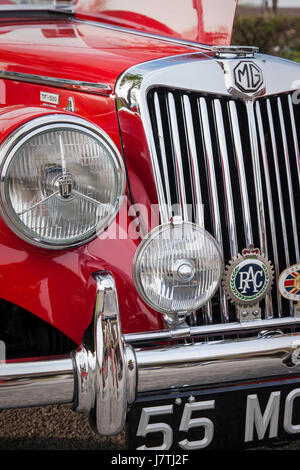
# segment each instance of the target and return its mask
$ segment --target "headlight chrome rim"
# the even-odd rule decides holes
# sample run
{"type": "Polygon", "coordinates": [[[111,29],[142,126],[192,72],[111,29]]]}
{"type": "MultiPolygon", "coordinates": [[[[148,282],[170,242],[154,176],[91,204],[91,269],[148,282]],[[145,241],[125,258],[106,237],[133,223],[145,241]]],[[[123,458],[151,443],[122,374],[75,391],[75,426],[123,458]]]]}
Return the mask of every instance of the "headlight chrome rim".
{"type": "MultiPolygon", "coordinates": [[[[145,236],[139,245],[136,251],[133,262],[132,269],[133,280],[138,293],[144,302],[154,310],[164,315],[167,322],[171,324],[181,322],[183,321],[185,316],[192,314],[196,310],[204,306],[214,296],[220,285],[224,266],[222,253],[214,237],[206,230],[200,226],[195,224],[192,222],[184,221],[180,220],[175,222],[167,222],[156,227],[145,236]],[[148,245],[149,241],[155,238],[160,233],[167,230],[171,227],[178,227],[179,225],[192,227],[197,230],[201,231],[213,244],[219,259],[219,276],[215,287],[211,293],[210,297],[198,307],[182,311],[171,311],[168,309],[164,309],[155,304],[151,300],[146,294],[140,278],[140,261],[148,245]]],[[[183,261],[184,266],[188,264],[184,258],[183,261]]],[[[192,269],[192,265],[188,268],[192,269]]]]}
{"type": "Polygon", "coordinates": [[[0,148],[0,176],[1,180],[0,185],[0,213],[7,225],[18,237],[32,245],[53,250],[64,250],[83,245],[93,240],[107,229],[117,215],[122,204],[126,186],[126,174],[123,160],[118,149],[112,140],[104,130],[84,119],[66,114],[51,114],[34,118],[23,124],[11,133],[2,144],[0,148]],[[5,183],[8,169],[15,154],[29,139],[37,135],[46,131],[54,131],[59,129],[73,131],[80,131],[97,140],[107,149],[114,164],[118,177],[118,194],[112,211],[106,219],[104,224],[99,228],[97,224],[94,230],[88,232],[87,236],[74,242],[56,243],[42,239],[37,236],[32,237],[20,228],[20,225],[16,223],[16,217],[13,216],[6,200],[5,183]]]}

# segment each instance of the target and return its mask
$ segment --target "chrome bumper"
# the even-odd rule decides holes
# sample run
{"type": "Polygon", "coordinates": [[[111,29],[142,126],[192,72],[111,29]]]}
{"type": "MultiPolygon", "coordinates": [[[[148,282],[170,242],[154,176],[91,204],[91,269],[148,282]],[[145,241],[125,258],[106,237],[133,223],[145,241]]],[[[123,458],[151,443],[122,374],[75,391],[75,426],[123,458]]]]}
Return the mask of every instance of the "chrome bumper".
{"type": "Polygon", "coordinates": [[[280,377],[293,376],[299,373],[300,363],[300,334],[279,334],[271,336],[265,333],[259,337],[241,340],[229,340],[148,348],[134,348],[125,342],[121,331],[117,295],[114,280],[110,273],[100,272],[94,275],[97,286],[97,292],[93,325],[86,334],[82,344],[70,357],[0,363],[0,409],[15,408],[50,404],[73,403],[73,409],[90,416],[92,425],[97,432],[104,435],[111,435],[120,432],[124,427],[128,406],[133,404],[138,393],[167,390],[191,386],[214,385],[240,381],[258,381],[272,377],[280,377]]]}

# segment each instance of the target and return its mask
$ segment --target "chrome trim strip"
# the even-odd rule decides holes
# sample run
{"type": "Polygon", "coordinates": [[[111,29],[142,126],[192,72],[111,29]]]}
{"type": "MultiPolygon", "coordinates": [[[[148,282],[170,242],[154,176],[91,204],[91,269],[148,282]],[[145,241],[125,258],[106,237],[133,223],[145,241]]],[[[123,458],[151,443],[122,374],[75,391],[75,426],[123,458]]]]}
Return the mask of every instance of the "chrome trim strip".
{"type": "Polygon", "coordinates": [[[235,57],[240,58],[238,57],[247,58],[253,58],[255,53],[259,53],[259,48],[255,46],[244,46],[236,45],[232,46],[232,45],[227,46],[221,45],[217,45],[219,46],[212,46],[212,50],[216,53],[216,57],[221,58],[230,58],[235,57]]]}
{"type": "Polygon", "coordinates": [[[214,235],[221,250],[223,253],[223,246],[222,231],[218,198],[217,195],[217,186],[213,152],[209,120],[206,100],[203,98],[198,99],[198,106],[200,122],[202,126],[202,131],[204,146],[205,159],[207,163],[207,166],[211,204],[213,215],[212,220],[213,218],[214,235]]]}
{"type": "MultiPolygon", "coordinates": [[[[187,139],[187,146],[189,154],[189,160],[190,174],[192,185],[192,190],[193,202],[195,213],[195,223],[199,225],[203,228],[205,228],[204,219],[204,208],[202,200],[200,177],[196,145],[196,139],[194,129],[191,106],[189,97],[185,94],[182,101],[184,120],[185,118],[185,127],[187,139]]],[[[211,300],[203,307],[203,311],[206,323],[210,324],[213,323],[213,318],[211,300]]],[[[197,318],[196,311],[193,315],[195,322],[197,318]]]]}
{"type": "MultiPolygon", "coordinates": [[[[268,205],[271,234],[272,243],[276,278],[276,282],[278,283],[280,272],[279,265],[279,261],[277,247],[277,241],[275,220],[273,202],[271,186],[267,152],[265,138],[265,132],[264,130],[259,100],[257,101],[255,110],[258,124],[258,130],[260,142],[260,145],[263,163],[266,188],[268,205]]],[[[282,314],[282,306],[281,295],[277,289],[277,297],[278,315],[281,316],[282,314]]]]}
{"type": "Polygon", "coordinates": [[[218,137],[220,157],[221,162],[225,196],[226,210],[227,228],[229,235],[231,257],[235,257],[238,253],[238,249],[236,227],[234,206],[231,182],[231,176],[230,172],[226,138],[225,134],[224,123],[221,105],[220,100],[214,99],[214,106],[215,118],[216,132],[218,137]]]}
{"type": "Polygon", "coordinates": [[[238,176],[243,209],[243,217],[245,236],[246,248],[253,244],[253,239],[252,224],[250,210],[246,175],[244,161],[244,155],[241,141],[241,137],[237,112],[236,103],[233,101],[229,101],[229,114],[231,125],[233,137],[235,154],[237,164],[238,176]]]}
{"type": "Polygon", "coordinates": [[[71,5],[55,5],[49,1],[49,3],[41,4],[34,4],[36,3],[30,4],[4,4],[0,5],[0,12],[11,12],[17,13],[27,11],[36,11],[58,13],[67,14],[75,12],[75,7],[71,5]]]}
{"type": "MultiPolygon", "coordinates": [[[[265,214],[263,195],[262,180],[261,176],[259,151],[255,117],[254,102],[247,101],[245,105],[247,110],[250,140],[253,171],[254,175],[256,203],[260,244],[260,249],[262,254],[268,257],[268,251],[267,238],[265,214]]],[[[268,294],[265,299],[265,312],[266,318],[273,318],[273,312],[272,299],[270,294],[268,294]]]]}
{"type": "Polygon", "coordinates": [[[171,207],[172,205],[170,191],[170,186],[168,172],[167,159],[165,146],[164,141],[164,135],[162,121],[160,106],[158,95],[156,92],[154,95],[154,100],[156,117],[158,129],[159,144],[160,146],[164,178],[165,183],[164,187],[166,191],[166,201],[164,201],[164,204],[167,204],[167,208],[169,212],[166,222],[170,220],[172,215],[171,212],[171,207]]]}
{"type": "Polygon", "coordinates": [[[276,376],[294,376],[299,367],[298,358],[292,367],[288,367],[285,362],[289,360],[293,364],[294,356],[298,356],[300,348],[300,334],[293,334],[231,342],[233,341],[225,341],[206,343],[188,344],[153,348],[135,349],[138,365],[138,393],[142,393],[161,390],[171,390],[175,388],[183,388],[191,386],[221,384],[219,383],[252,380],[257,381],[276,376]]]}
{"type": "MultiPolygon", "coordinates": [[[[274,124],[272,111],[270,101],[269,99],[266,100],[267,106],[268,121],[269,123],[270,131],[272,147],[272,151],[275,170],[277,191],[279,203],[280,218],[283,237],[284,250],[286,266],[290,266],[290,260],[288,242],[286,225],[282,191],[281,184],[279,165],[277,145],[276,141],[274,124]]],[[[294,308],[292,300],[290,303],[290,315],[293,316],[294,314],[294,308]]],[[[278,296],[282,296],[281,295],[277,287],[278,296]]]]}
{"type": "MultiPolygon", "coordinates": [[[[151,127],[151,120],[148,112],[145,117],[147,124],[145,127],[145,131],[147,136],[149,147],[151,154],[151,158],[153,169],[153,174],[156,186],[158,202],[159,206],[160,216],[161,223],[168,223],[170,220],[171,212],[170,207],[167,206],[166,201],[163,183],[160,169],[158,157],[154,140],[153,133],[150,131],[151,127]]],[[[132,106],[139,105],[135,100],[132,102],[132,106]]],[[[123,105],[122,101],[120,101],[120,107],[123,105]]],[[[129,107],[130,109],[130,105],[128,102],[129,107]]]]}
{"type": "Polygon", "coordinates": [[[300,186],[300,156],[298,140],[296,128],[295,123],[295,118],[292,100],[291,95],[289,95],[288,98],[289,109],[290,113],[290,117],[292,128],[294,144],[295,151],[296,165],[298,169],[298,174],[299,188],[300,186]]]}
{"type": "MultiPolygon", "coordinates": [[[[198,109],[200,122],[202,127],[201,132],[203,136],[203,140],[205,159],[207,166],[208,177],[211,207],[212,211],[212,218],[214,230],[214,236],[222,253],[223,251],[223,243],[221,222],[217,192],[217,186],[213,152],[207,104],[205,98],[200,98],[198,101],[198,109]]],[[[229,320],[228,302],[224,290],[220,286],[219,293],[222,317],[224,322],[228,322],[229,320]]]]}
{"type": "Polygon", "coordinates": [[[207,45],[192,41],[176,38],[166,36],[153,33],[136,30],[116,25],[106,24],[108,23],[103,23],[99,21],[85,20],[78,19],[76,18],[72,18],[72,22],[79,23],[102,28],[126,33],[131,34],[138,36],[145,37],[172,43],[184,46],[188,46],[192,47],[196,49],[202,49],[210,51],[212,50],[212,46],[207,45]]]}
{"type": "Polygon", "coordinates": [[[78,80],[64,79],[55,77],[43,76],[32,74],[23,73],[11,71],[0,70],[0,78],[17,81],[19,81],[55,87],[68,89],[73,91],[89,93],[94,94],[104,94],[106,95],[112,92],[111,86],[107,84],[79,81],[78,80]]]}
{"type": "Polygon", "coordinates": [[[287,233],[286,228],[285,215],[283,201],[283,197],[281,185],[279,165],[277,145],[276,141],[272,111],[270,101],[271,100],[267,99],[267,110],[270,129],[271,140],[272,144],[273,156],[276,178],[277,189],[279,201],[280,211],[281,224],[283,235],[284,250],[285,252],[286,266],[290,266],[290,262],[287,233]]]}
{"type": "Polygon", "coordinates": [[[0,409],[5,409],[47,405],[56,404],[69,403],[73,402],[74,388],[73,365],[72,360],[69,356],[62,358],[52,358],[48,360],[44,358],[32,361],[33,359],[18,361],[1,362],[0,367],[0,409]]]}
{"type": "Polygon", "coordinates": [[[285,125],[282,106],[280,97],[279,99],[278,97],[277,102],[280,122],[282,138],[283,140],[284,153],[286,170],[288,185],[288,190],[292,222],[294,242],[297,262],[300,262],[299,242],[298,238],[296,217],[295,212],[295,205],[293,193],[293,189],[291,177],[289,158],[289,153],[285,125]]]}
{"type": "Polygon", "coordinates": [[[201,185],[199,175],[199,170],[197,154],[195,133],[190,102],[188,95],[183,95],[183,107],[184,111],[185,125],[187,136],[188,142],[189,158],[192,187],[193,196],[195,211],[195,223],[199,225],[203,228],[205,228],[204,223],[204,212],[201,191],[201,185]]]}
{"type": "Polygon", "coordinates": [[[254,108],[254,103],[250,102],[246,102],[246,106],[248,118],[249,130],[251,145],[251,149],[252,163],[255,182],[255,190],[257,213],[259,228],[260,249],[263,255],[268,256],[266,226],[264,207],[263,194],[261,174],[257,132],[256,131],[256,126],[254,108]]]}
{"type": "MultiPolygon", "coordinates": [[[[250,331],[256,331],[258,332],[262,330],[273,329],[300,327],[300,319],[289,317],[283,318],[275,318],[267,320],[256,320],[244,322],[234,322],[219,324],[196,326],[190,327],[190,331],[184,338],[189,339],[212,336],[213,335],[218,335],[235,334],[250,331]]],[[[124,334],[124,340],[128,343],[132,344],[139,343],[146,343],[150,342],[174,340],[177,330],[168,329],[170,330],[163,330],[139,333],[124,334]]]]}
{"type": "Polygon", "coordinates": [[[127,407],[134,398],[136,386],[136,369],[134,353],[130,346],[124,344],[119,316],[118,299],[114,280],[111,274],[106,272],[98,272],[93,275],[96,282],[97,288],[94,316],[94,344],[82,344],[74,356],[77,374],[77,401],[75,405],[75,410],[81,413],[94,416],[95,421],[94,425],[98,433],[104,435],[111,435],[121,432],[125,424],[127,407]]]}
{"type": "Polygon", "coordinates": [[[170,92],[168,94],[168,107],[169,113],[170,129],[172,138],[173,148],[173,153],[174,165],[176,169],[176,187],[178,191],[178,195],[180,203],[179,209],[180,213],[174,215],[180,215],[184,221],[189,221],[187,206],[186,192],[185,187],[184,174],[182,160],[181,149],[178,129],[177,116],[175,105],[174,95],[170,92]]]}

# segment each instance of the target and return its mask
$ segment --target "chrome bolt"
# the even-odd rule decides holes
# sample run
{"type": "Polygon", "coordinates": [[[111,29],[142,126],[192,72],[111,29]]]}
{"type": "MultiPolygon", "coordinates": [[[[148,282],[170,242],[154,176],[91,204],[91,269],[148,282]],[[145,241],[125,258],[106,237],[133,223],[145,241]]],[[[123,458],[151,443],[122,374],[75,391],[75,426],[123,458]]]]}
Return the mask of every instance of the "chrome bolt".
{"type": "Polygon", "coordinates": [[[240,314],[244,317],[246,317],[248,314],[248,312],[246,311],[244,311],[240,314]]]}
{"type": "Polygon", "coordinates": [[[189,403],[191,403],[195,402],[195,397],[194,396],[190,396],[188,400],[189,403]]]}
{"type": "Polygon", "coordinates": [[[181,405],[182,403],[182,399],[178,397],[178,398],[175,399],[175,404],[177,405],[181,405]]]}
{"type": "Polygon", "coordinates": [[[174,274],[177,280],[183,282],[188,282],[192,280],[195,274],[195,268],[193,264],[190,260],[183,259],[179,259],[174,262],[173,268],[174,274]]]}

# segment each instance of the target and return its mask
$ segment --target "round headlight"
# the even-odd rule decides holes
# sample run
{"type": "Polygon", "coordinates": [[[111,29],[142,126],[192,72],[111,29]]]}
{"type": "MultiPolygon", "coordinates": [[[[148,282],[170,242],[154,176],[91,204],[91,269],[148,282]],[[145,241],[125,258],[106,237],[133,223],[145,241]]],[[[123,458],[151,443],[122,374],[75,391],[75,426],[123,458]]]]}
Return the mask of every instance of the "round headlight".
{"type": "Polygon", "coordinates": [[[178,223],[168,223],[160,226],[151,231],[138,247],[133,264],[133,277],[138,292],[145,302],[157,311],[167,314],[188,313],[195,311],[207,302],[214,294],[220,282],[223,266],[221,254],[214,238],[206,231],[200,227],[190,222],[182,222],[178,223]]]}
{"type": "Polygon", "coordinates": [[[82,119],[66,115],[52,115],[35,119],[22,126],[10,136],[0,149],[1,165],[1,203],[2,215],[12,230],[23,239],[33,244],[49,248],[65,248],[79,245],[90,240],[107,227],[117,213],[125,186],[125,174],[122,160],[116,147],[109,137],[102,130],[82,119]]]}

